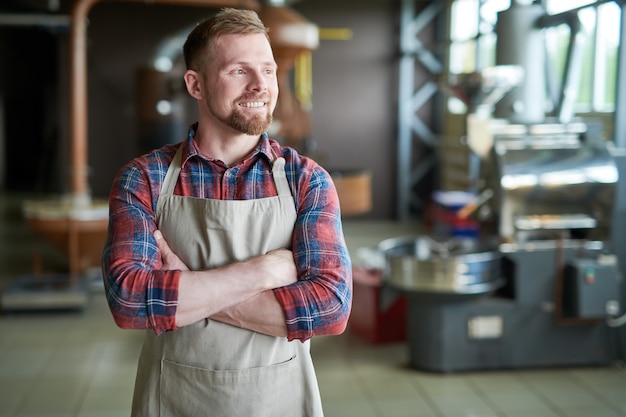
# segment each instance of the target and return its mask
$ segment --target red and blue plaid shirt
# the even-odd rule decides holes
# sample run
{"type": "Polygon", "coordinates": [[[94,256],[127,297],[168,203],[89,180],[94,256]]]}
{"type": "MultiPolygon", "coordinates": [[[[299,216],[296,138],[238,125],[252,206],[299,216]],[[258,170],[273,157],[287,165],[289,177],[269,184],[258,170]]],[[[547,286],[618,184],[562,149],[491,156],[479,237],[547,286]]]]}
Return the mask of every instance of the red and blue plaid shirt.
{"type": "MultiPolygon", "coordinates": [[[[271,173],[272,154],[283,156],[286,161],[285,171],[296,206],[297,218],[293,235],[292,248],[299,278],[297,283],[273,290],[284,311],[290,340],[296,339],[305,340],[315,335],[335,334],[346,326],[351,306],[352,288],[351,263],[343,235],[338,198],[330,175],[313,161],[263,135],[253,155],[237,166],[228,168],[222,161],[210,159],[200,153],[193,139],[196,125],[189,130],[188,138],[183,144],[183,157],[181,173],[174,191],[176,195],[228,200],[258,199],[278,195],[271,173]]],[[[177,144],[162,147],[132,161],[120,170],[113,183],[110,198],[110,218],[108,235],[103,254],[103,271],[107,299],[116,323],[122,328],[153,329],[157,334],[176,329],[175,319],[180,271],[159,269],[161,265],[153,235],[156,226],[155,213],[160,190],[168,168],[178,147],[177,144]]]]}

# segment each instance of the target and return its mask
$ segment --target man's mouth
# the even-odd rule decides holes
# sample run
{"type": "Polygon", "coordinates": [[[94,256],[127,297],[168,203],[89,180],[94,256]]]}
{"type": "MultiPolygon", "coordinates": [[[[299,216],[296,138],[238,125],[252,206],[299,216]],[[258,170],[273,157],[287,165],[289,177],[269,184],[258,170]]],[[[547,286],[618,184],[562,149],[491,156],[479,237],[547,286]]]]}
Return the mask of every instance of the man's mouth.
{"type": "Polygon", "coordinates": [[[247,108],[258,108],[263,107],[265,106],[265,102],[259,101],[255,101],[253,102],[249,102],[239,103],[239,106],[247,108]]]}

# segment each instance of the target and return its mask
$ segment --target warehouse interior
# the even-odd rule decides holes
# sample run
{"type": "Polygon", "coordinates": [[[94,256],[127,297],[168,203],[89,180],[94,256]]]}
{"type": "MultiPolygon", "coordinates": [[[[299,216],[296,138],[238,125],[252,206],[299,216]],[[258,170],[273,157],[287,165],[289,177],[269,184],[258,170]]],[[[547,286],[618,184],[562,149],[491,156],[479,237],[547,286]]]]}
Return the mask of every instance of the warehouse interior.
{"type": "MultiPolygon", "coordinates": [[[[128,416],[143,332],[118,329],[108,312],[99,265],[108,220],[107,197],[115,174],[127,161],[161,145],[180,142],[196,116],[181,82],[181,46],[192,26],[227,6],[256,9],[275,34],[289,24],[315,32],[303,45],[279,81],[281,94],[270,135],[320,163],[332,176],[339,194],[344,231],[353,266],[353,306],[347,330],[339,336],[313,338],[312,351],[326,417],[583,417],[626,416],[626,281],[626,21],[624,0],[5,0],[0,10],[0,416],[128,416]],[[283,23],[273,12],[285,13],[298,22],[283,23]]],[[[286,39],[272,40],[276,57],[280,55],[286,39]]]]}

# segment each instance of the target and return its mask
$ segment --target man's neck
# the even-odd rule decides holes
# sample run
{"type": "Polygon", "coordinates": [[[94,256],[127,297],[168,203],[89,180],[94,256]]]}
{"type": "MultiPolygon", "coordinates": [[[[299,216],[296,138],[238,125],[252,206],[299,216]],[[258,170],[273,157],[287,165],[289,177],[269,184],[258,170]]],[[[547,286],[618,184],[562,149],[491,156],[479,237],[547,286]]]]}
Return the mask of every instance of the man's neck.
{"type": "Polygon", "coordinates": [[[248,135],[240,133],[219,131],[203,127],[200,123],[195,136],[196,143],[201,152],[210,158],[220,160],[228,166],[234,166],[240,163],[252,153],[258,144],[260,137],[248,135]]]}

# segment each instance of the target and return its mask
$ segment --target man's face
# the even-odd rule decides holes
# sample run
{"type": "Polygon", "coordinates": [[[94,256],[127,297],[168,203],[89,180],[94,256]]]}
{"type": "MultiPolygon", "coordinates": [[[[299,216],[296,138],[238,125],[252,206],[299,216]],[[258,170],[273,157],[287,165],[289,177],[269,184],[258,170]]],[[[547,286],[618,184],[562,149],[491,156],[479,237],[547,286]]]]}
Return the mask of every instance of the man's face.
{"type": "Polygon", "coordinates": [[[219,121],[240,132],[250,135],[260,135],[268,130],[272,122],[272,114],[275,107],[278,94],[278,86],[276,74],[276,65],[269,42],[264,34],[248,34],[244,35],[226,35],[219,38],[216,43],[214,51],[214,59],[209,63],[203,85],[203,93],[209,113],[219,121]]]}

